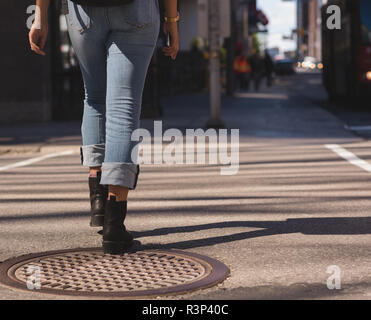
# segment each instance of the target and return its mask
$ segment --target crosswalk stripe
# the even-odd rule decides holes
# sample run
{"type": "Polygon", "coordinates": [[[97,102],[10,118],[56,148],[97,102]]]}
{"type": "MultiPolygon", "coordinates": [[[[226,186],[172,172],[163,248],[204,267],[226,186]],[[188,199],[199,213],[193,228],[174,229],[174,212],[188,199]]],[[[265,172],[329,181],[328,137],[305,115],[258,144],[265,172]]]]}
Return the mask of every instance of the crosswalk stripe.
{"type": "Polygon", "coordinates": [[[335,144],[327,144],[329,145],[325,145],[325,147],[331,150],[346,160],[350,163],[363,169],[368,172],[371,172],[371,164],[361,159],[351,152],[340,146],[335,144]]]}
{"type": "Polygon", "coordinates": [[[43,161],[43,160],[51,158],[60,156],[69,155],[73,154],[75,152],[72,150],[68,150],[66,151],[48,154],[42,156],[31,158],[30,159],[18,162],[4,166],[0,167],[0,171],[3,171],[19,167],[27,166],[37,162],[43,161]]]}

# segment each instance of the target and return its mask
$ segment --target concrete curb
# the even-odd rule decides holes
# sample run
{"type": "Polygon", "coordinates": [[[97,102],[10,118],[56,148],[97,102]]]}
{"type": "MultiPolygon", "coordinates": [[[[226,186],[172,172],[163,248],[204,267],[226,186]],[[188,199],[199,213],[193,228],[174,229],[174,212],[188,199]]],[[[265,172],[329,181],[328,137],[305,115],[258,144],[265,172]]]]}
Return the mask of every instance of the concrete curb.
{"type": "Polygon", "coordinates": [[[4,154],[15,153],[35,153],[40,152],[40,150],[41,146],[39,145],[15,145],[11,145],[7,146],[1,146],[0,149],[0,155],[4,154]]]}
{"type": "Polygon", "coordinates": [[[79,154],[80,152],[80,146],[78,145],[11,145],[7,146],[4,146],[0,147],[0,155],[16,153],[40,153],[45,154],[49,153],[60,152],[69,150],[73,150],[73,154],[79,154]]]}
{"type": "Polygon", "coordinates": [[[60,152],[70,150],[74,151],[73,152],[73,154],[80,154],[80,145],[48,145],[44,146],[41,146],[40,149],[39,153],[51,153],[60,152]]]}

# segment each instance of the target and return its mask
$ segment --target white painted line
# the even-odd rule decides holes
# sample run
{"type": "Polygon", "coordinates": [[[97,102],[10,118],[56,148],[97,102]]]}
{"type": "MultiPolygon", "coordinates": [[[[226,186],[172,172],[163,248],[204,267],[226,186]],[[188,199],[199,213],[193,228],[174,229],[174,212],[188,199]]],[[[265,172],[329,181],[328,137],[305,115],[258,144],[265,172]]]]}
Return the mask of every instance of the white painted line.
{"type": "Polygon", "coordinates": [[[371,164],[359,158],[351,152],[340,146],[335,144],[330,144],[332,145],[325,145],[325,147],[331,150],[336,153],[341,157],[348,161],[350,163],[363,169],[368,172],[371,172],[371,164]]]}
{"type": "Polygon", "coordinates": [[[345,129],[353,131],[371,131],[371,125],[355,126],[349,126],[345,125],[345,129]]]}
{"type": "Polygon", "coordinates": [[[6,170],[25,166],[51,158],[60,156],[69,155],[73,154],[75,152],[72,150],[66,150],[68,151],[54,153],[48,154],[41,156],[22,161],[18,162],[8,165],[1,167],[0,166],[0,171],[4,171],[6,170]]]}

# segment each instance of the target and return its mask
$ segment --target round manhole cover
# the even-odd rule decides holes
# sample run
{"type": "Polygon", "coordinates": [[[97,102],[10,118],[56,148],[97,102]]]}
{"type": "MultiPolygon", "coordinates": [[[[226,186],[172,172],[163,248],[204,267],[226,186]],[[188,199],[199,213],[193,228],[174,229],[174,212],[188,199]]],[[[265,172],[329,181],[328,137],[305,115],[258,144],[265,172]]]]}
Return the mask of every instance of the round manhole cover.
{"type": "Polygon", "coordinates": [[[105,255],[100,248],[90,248],[48,252],[27,255],[8,260],[0,264],[0,283],[10,287],[29,291],[33,289],[38,292],[59,295],[93,296],[137,297],[157,296],[169,294],[177,294],[212,286],[224,280],[229,275],[229,269],[221,262],[211,258],[192,253],[174,250],[150,250],[130,252],[120,255],[105,255]]]}

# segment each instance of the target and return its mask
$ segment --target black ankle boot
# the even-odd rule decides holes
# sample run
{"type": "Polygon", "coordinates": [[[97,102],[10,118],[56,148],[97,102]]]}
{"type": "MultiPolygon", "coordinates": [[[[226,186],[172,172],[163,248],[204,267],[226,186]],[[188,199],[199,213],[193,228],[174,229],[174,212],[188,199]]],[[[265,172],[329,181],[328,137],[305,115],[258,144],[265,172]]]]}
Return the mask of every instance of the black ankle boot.
{"type": "Polygon", "coordinates": [[[100,185],[101,176],[101,172],[97,172],[97,177],[89,177],[90,200],[91,206],[91,216],[90,227],[96,227],[103,226],[104,224],[105,207],[108,195],[108,186],[100,185]]]}
{"type": "Polygon", "coordinates": [[[124,225],[124,221],[126,216],[127,208],[127,201],[116,202],[116,197],[112,196],[107,200],[105,210],[105,215],[103,231],[103,249],[104,253],[111,254],[119,254],[123,253],[125,249],[129,248],[133,242],[133,237],[126,229],[124,225]]]}

